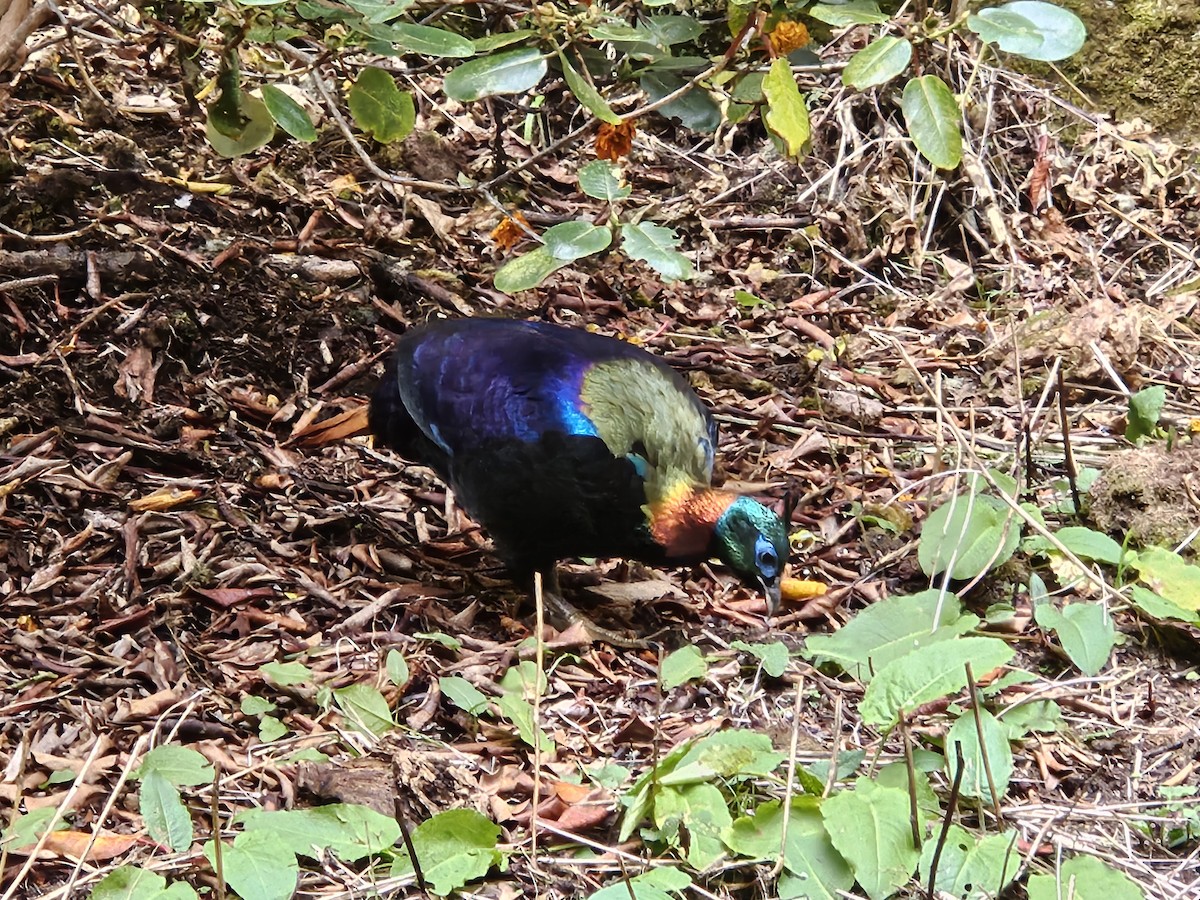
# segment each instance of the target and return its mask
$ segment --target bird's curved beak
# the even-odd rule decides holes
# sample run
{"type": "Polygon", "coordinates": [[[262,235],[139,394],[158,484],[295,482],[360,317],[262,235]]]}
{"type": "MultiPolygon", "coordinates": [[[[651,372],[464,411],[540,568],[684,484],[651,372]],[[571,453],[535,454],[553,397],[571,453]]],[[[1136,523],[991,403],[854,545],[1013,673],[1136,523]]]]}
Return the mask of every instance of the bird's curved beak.
{"type": "Polygon", "coordinates": [[[769,582],[760,578],[760,583],[766,596],[767,612],[768,618],[774,617],[778,612],[781,604],[781,579],[777,578],[769,582]]]}

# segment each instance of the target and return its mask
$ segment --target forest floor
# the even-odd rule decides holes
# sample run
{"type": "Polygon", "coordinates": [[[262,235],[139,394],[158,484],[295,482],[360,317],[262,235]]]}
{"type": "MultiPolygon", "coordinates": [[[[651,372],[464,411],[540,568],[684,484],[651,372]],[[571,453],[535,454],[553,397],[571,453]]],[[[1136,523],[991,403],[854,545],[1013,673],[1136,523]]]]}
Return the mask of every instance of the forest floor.
{"type": "MultiPolygon", "coordinates": [[[[489,236],[501,213],[467,193],[424,194],[375,181],[336,132],[308,147],[282,140],[244,160],[215,157],[168,68],[81,42],[45,44],[0,97],[0,812],[54,811],[97,844],[79,866],[68,844],[45,844],[36,865],[10,840],[0,858],[3,897],[71,896],[126,861],[203,886],[213,874],[197,846],[175,853],[146,838],[132,775],[148,747],[175,742],[197,749],[216,767],[217,781],[184,791],[199,843],[212,833],[212,811],[360,801],[391,815],[393,770],[418,787],[415,818],[469,804],[502,826],[510,870],[473,885],[474,896],[583,896],[642,863],[638,837],[615,846],[622,788],[578,777],[615,761],[637,776],[681,741],[735,727],[764,732],[803,765],[864,751],[869,765],[900,757],[900,739],[858,718],[862,684],[813,667],[798,651],[807,635],[834,632],[881,598],[928,588],[917,558],[920,521],[968,472],[989,467],[1021,477],[1023,495],[1047,511],[1061,498],[1065,471],[1056,374],[1079,468],[1101,469],[1122,449],[1129,392],[1154,383],[1167,389],[1160,425],[1182,444],[1200,422],[1200,182],[1194,153],[1148,131],[1080,112],[1013,74],[983,67],[981,91],[996,89],[986,145],[945,180],[926,171],[880,109],[849,94],[816,115],[813,153],[800,163],[781,159],[753,123],[714,142],[647,120],[626,166],[635,197],[680,231],[700,277],[671,286],[616,254],[559,272],[541,288],[509,298],[489,286],[504,255],[489,236]],[[632,653],[548,637],[553,667],[538,713],[557,749],[536,761],[506,718],[468,715],[441,691],[441,677],[460,675],[488,694],[529,647],[533,613],[432,473],[374,448],[352,428],[396,334],[439,314],[535,317],[636,340],[684,370],[721,422],[721,477],[771,500],[796,495],[794,574],[828,583],[829,592],[765,622],[762,602],[714,566],[668,572],[615,562],[566,564],[566,590],[602,624],[661,640],[665,648],[632,653]],[[341,689],[360,682],[379,689],[399,727],[374,737],[351,726],[341,689]],[[707,674],[666,692],[658,680],[659,655],[690,643],[707,654],[707,674]],[[731,644],[782,640],[793,653],[781,677],[766,675],[731,644]],[[282,686],[261,667],[295,660],[309,667],[311,682],[282,686]],[[599,853],[585,861],[564,849],[562,833],[580,835],[599,853]],[[529,824],[536,789],[543,831],[532,853],[529,824]],[[77,64],[89,65],[98,96],[85,91],[77,64]]],[[[1111,609],[1122,640],[1099,675],[1083,676],[1031,617],[1028,557],[1022,556],[961,592],[968,610],[993,618],[1033,680],[1017,688],[1058,700],[1062,727],[1023,740],[1000,812],[1035,870],[1077,850],[1102,858],[1161,900],[1200,894],[1200,631],[1188,621],[1154,621],[1117,602],[1111,609]]],[[[472,108],[427,111],[399,166],[425,180],[487,179],[535,156],[518,132],[525,115],[496,103],[503,129],[472,108]]],[[[493,192],[539,227],[589,212],[570,175],[593,155],[585,140],[540,157],[493,192]]],[[[327,863],[300,872],[306,897],[416,890],[359,864],[327,863]]],[[[769,864],[732,866],[698,877],[702,896],[773,897],[769,864]]],[[[990,810],[969,808],[967,821],[995,825],[990,810]]],[[[549,112],[550,141],[571,129],[549,112]]]]}

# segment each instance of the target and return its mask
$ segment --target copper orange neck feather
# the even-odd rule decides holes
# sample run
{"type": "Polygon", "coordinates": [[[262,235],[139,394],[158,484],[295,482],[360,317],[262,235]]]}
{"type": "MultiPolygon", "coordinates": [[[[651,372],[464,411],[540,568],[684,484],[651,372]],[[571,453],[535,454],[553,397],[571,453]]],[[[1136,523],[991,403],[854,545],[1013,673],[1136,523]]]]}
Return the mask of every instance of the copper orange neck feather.
{"type": "Polygon", "coordinates": [[[668,491],[657,501],[650,505],[650,529],[655,542],[662,547],[669,558],[683,558],[703,556],[709,552],[717,521],[738,497],[736,493],[682,483],[668,491]]]}

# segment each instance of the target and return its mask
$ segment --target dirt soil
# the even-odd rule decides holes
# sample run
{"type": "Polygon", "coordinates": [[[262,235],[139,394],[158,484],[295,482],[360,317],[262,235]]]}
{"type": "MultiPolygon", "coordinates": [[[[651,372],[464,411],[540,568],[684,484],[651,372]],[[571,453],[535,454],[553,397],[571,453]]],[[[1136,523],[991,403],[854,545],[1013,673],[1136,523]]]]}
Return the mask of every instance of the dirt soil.
{"type": "MultiPolygon", "coordinates": [[[[796,655],[782,679],[739,666],[731,641],[784,640],[794,651],[809,632],[831,632],[881,597],[928,587],[915,559],[920,522],[957,473],[986,465],[1024,474],[1027,497],[1047,510],[1064,488],[1063,440],[1051,389],[1061,374],[1076,463],[1098,469],[1122,444],[1126,391],[1155,382],[1169,390],[1162,424],[1183,442],[1200,421],[1199,180],[1189,149],[1097,119],[1082,119],[1070,145],[1039,127],[1046,89],[985,68],[979,90],[1002,85],[986,156],[943,180],[918,166],[887,114],[858,97],[819,117],[810,159],[783,161],[753,123],[716,146],[647,120],[629,165],[638,195],[682,231],[702,276],[666,287],[649,270],[614,255],[561,272],[541,288],[510,299],[490,287],[503,254],[488,235],[501,216],[491,204],[459,192],[422,195],[374,181],[342,138],[331,133],[310,148],[283,140],[244,160],[216,158],[171,79],[146,83],[120,55],[91,71],[105,97],[143,95],[143,104],[99,103],[80,88],[67,43],[46,44],[0,94],[0,812],[69,804],[73,829],[137,834],[138,800],[119,780],[149,744],[185,742],[219,765],[221,784],[190,797],[195,817],[340,799],[391,809],[392,766],[405,766],[419,814],[471,803],[500,824],[512,846],[525,846],[533,796],[533,762],[509,726],[468,716],[441,695],[438,677],[459,674],[486,688],[527,650],[533,612],[432,473],[374,448],[355,423],[396,334],[435,315],[502,315],[540,318],[637,340],[684,370],[721,421],[720,476],[777,504],[796,496],[794,574],[826,583],[831,591],[765,622],[762,602],[713,565],[669,573],[613,560],[565,565],[567,592],[603,624],[661,640],[666,650],[696,642],[717,661],[707,678],[664,694],[655,681],[660,653],[563,642],[541,711],[560,748],[541,771],[565,782],[592,764],[616,760],[640,771],[682,739],[730,727],[758,728],[784,749],[797,732],[800,763],[828,760],[833,747],[898,759],[900,743],[856,718],[861,685],[817,671],[796,655]],[[326,690],[363,682],[380,687],[402,729],[378,742],[363,739],[311,689],[279,690],[259,667],[301,658],[326,690]],[[288,736],[264,743],[246,697],[270,696],[288,736]],[[380,675],[389,649],[403,652],[410,676],[397,686],[380,675]],[[301,747],[325,751],[327,764],[288,760],[301,747]],[[795,685],[805,685],[800,719],[793,717],[795,685]],[[79,784],[50,777],[84,770],[79,784]]],[[[1157,898],[1193,896],[1198,838],[1167,840],[1196,806],[1166,806],[1159,787],[1200,788],[1200,634],[1187,623],[1149,624],[1126,607],[1114,610],[1124,641],[1100,676],[1085,679],[1031,621],[1026,580],[1010,572],[965,595],[980,616],[1000,596],[1016,611],[1003,624],[1025,667],[1066,710],[1066,728],[1027,741],[1003,813],[1036,858],[1067,850],[1100,854],[1157,898]]],[[[573,217],[581,202],[568,175],[593,156],[581,143],[546,156],[498,192],[537,225],[573,217]]],[[[519,854],[478,896],[583,896],[622,871],[615,854],[594,868],[519,854]]],[[[9,853],[0,877],[30,897],[86,890],[110,863],[51,853],[35,867],[9,853]]],[[[482,111],[459,110],[457,128],[424,110],[423,124],[474,178],[491,175],[494,138],[482,111]]],[[[611,849],[619,804],[600,789],[587,801],[600,815],[571,826],[572,804],[543,793],[539,816],[611,849]]],[[[143,840],[120,857],[207,886],[213,876],[199,852],[172,854],[143,840]]],[[[306,897],[365,889],[352,870],[305,870],[306,897]]],[[[770,896],[763,874],[712,877],[706,897],[770,896]]],[[[502,139],[509,161],[530,158],[514,112],[502,139]]]]}

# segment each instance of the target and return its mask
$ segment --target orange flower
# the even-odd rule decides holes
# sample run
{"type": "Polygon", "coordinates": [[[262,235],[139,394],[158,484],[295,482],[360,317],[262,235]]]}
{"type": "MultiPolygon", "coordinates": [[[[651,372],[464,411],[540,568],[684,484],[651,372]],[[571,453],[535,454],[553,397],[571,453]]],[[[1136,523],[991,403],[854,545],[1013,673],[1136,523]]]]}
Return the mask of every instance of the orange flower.
{"type": "Polygon", "coordinates": [[[782,19],[770,33],[769,37],[772,48],[780,56],[785,56],[795,50],[807,45],[810,40],[809,34],[804,24],[787,19],[782,19]]]}
{"type": "Polygon", "coordinates": [[[531,227],[525,217],[518,211],[509,216],[506,215],[500,223],[492,230],[491,236],[500,250],[505,252],[509,250],[529,235],[531,227]]]}
{"type": "Polygon", "coordinates": [[[595,144],[595,151],[598,158],[615,162],[620,158],[629,154],[632,148],[633,138],[636,132],[636,127],[632,121],[625,121],[618,125],[612,125],[604,122],[600,125],[595,144]]]}

